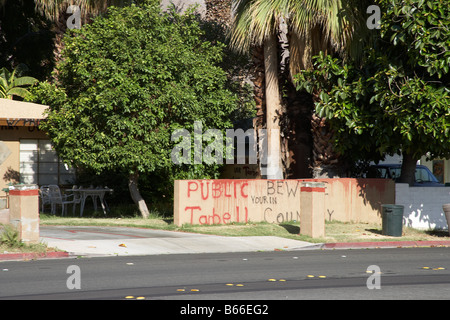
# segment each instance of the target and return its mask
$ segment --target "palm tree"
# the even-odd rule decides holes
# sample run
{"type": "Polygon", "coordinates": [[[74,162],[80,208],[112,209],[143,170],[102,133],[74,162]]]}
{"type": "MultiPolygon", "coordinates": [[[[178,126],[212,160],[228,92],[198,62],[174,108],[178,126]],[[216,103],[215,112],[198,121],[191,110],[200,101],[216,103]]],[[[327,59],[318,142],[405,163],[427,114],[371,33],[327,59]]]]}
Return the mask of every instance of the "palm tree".
{"type": "MultiPolygon", "coordinates": [[[[344,57],[359,57],[364,41],[360,41],[366,37],[364,25],[365,1],[346,0],[236,0],[233,7],[235,12],[230,37],[232,46],[235,50],[245,52],[253,48],[264,47],[265,101],[265,120],[267,129],[281,129],[279,124],[283,119],[283,111],[279,90],[279,83],[277,42],[277,34],[280,30],[280,23],[284,22],[287,26],[287,34],[289,53],[289,81],[292,81],[294,75],[303,70],[312,67],[312,57],[322,51],[326,53],[336,52],[344,57]]],[[[338,158],[330,145],[329,139],[330,131],[324,120],[313,114],[311,122],[313,134],[313,167],[321,167],[336,164],[338,158]]],[[[278,159],[286,158],[285,154],[278,154],[278,159]]],[[[274,149],[281,150],[279,147],[274,149]]]]}
{"type": "Polygon", "coordinates": [[[14,95],[23,98],[30,93],[24,86],[30,86],[36,83],[38,80],[32,77],[27,76],[23,76],[17,77],[16,75],[21,69],[21,64],[11,72],[5,68],[0,69],[0,98],[13,99],[14,95]]]}
{"type": "Polygon", "coordinates": [[[283,178],[280,174],[281,164],[279,155],[281,148],[279,133],[280,128],[279,121],[281,114],[281,102],[279,90],[278,71],[277,28],[279,21],[283,16],[282,12],[272,6],[269,0],[238,0],[234,5],[235,16],[232,25],[231,39],[230,44],[235,49],[242,52],[247,51],[253,46],[262,46],[263,50],[265,77],[265,104],[266,108],[265,115],[265,120],[267,131],[267,164],[271,165],[273,172],[266,172],[269,174],[263,175],[269,178],[283,178]]]}

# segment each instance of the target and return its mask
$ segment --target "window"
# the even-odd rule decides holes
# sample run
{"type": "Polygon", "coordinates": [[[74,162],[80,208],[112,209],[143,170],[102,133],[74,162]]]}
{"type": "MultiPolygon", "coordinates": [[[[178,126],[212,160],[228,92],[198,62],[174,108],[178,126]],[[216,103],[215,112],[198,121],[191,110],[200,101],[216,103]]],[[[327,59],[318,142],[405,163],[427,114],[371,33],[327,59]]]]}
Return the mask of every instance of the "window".
{"type": "Polygon", "coordinates": [[[401,175],[401,168],[390,168],[390,172],[391,178],[395,179],[399,179],[401,175]]]}
{"type": "Polygon", "coordinates": [[[416,182],[440,182],[434,177],[424,168],[417,168],[415,172],[415,176],[416,182]]]}
{"type": "Polygon", "coordinates": [[[53,184],[57,185],[72,184],[75,179],[75,173],[74,169],[69,168],[60,161],[56,153],[53,149],[50,140],[34,139],[24,139],[20,141],[20,183],[44,185],[53,184]]]}

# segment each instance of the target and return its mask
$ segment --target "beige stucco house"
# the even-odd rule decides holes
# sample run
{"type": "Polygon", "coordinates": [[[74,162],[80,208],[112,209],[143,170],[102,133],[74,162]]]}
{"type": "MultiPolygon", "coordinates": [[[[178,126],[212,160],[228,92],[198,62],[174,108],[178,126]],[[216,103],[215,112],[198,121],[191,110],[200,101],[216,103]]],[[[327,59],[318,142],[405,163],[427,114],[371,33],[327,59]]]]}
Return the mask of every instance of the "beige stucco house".
{"type": "Polygon", "coordinates": [[[28,183],[40,185],[55,184],[61,185],[73,183],[74,177],[74,172],[62,163],[52,148],[51,143],[45,132],[39,129],[39,123],[45,119],[45,112],[48,108],[48,106],[27,102],[18,101],[6,99],[0,99],[0,197],[7,196],[2,189],[7,188],[9,183],[28,183]]]}

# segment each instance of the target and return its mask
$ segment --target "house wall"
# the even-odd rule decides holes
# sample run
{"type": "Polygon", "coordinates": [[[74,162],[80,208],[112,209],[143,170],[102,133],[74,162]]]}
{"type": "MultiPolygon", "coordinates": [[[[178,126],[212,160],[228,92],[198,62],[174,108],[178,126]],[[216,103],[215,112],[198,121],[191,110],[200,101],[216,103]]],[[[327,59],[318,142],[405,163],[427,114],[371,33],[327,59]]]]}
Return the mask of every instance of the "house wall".
{"type": "Polygon", "coordinates": [[[19,154],[20,156],[20,139],[49,139],[44,132],[35,127],[13,126],[0,126],[0,141],[9,149],[10,153],[2,163],[0,163],[0,197],[5,195],[1,190],[7,187],[10,181],[5,174],[14,172],[19,173],[20,171],[19,154]]]}
{"type": "Polygon", "coordinates": [[[441,159],[427,160],[426,157],[422,157],[420,161],[420,164],[427,166],[430,170],[436,177],[441,183],[450,183],[450,160],[446,159],[441,159]]]}
{"type": "Polygon", "coordinates": [[[404,206],[403,224],[406,226],[418,229],[435,229],[439,230],[448,229],[447,222],[442,207],[443,204],[450,203],[450,187],[411,187],[407,184],[397,183],[395,189],[395,204],[404,206]]]}

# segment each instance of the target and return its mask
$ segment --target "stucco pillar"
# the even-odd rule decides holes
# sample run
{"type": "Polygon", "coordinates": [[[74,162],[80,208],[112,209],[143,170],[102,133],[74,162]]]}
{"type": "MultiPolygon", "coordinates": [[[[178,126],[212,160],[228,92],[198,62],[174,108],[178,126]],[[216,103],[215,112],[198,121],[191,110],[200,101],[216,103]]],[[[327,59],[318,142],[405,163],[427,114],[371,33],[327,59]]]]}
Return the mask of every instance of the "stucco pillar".
{"type": "Polygon", "coordinates": [[[325,237],[325,183],[319,182],[302,182],[300,190],[300,234],[310,236],[313,238],[325,237]]]}
{"type": "Polygon", "coordinates": [[[39,193],[37,185],[15,185],[10,187],[9,195],[10,213],[10,224],[17,228],[20,240],[25,243],[40,243],[39,216],[39,193]]]}

